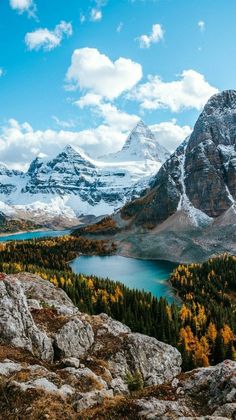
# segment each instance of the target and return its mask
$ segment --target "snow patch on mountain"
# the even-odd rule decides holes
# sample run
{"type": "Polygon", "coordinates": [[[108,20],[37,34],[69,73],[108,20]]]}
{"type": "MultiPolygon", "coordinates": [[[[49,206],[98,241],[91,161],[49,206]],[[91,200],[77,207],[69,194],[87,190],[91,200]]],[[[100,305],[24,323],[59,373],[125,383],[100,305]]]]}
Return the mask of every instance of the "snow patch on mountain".
{"type": "Polygon", "coordinates": [[[169,152],[159,145],[151,131],[141,120],[132,131],[121,151],[98,160],[94,160],[84,152],[81,148],[68,145],[56,156],[50,160],[38,157],[31,163],[27,173],[9,170],[4,164],[0,165],[0,193],[1,209],[9,214],[30,214],[39,217],[57,217],[61,216],[70,219],[75,219],[82,215],[93,215],[98,216],[112,213],[130,200],[139,197],[143,190],[147,189],[152,178],[169,156],[169,152]]]}
{"type": "Polygon", "coordinates": [[[182,191],[182,192],[179,203],[177,208],[177,212],[182,210],[187,216],[190,220],[193,226],[199,227],[202,226],[202,227],[208,225],[212,223],[213,219],[207,215],[199,209],[195,208],[189,199],[186,192],[185,177],[185,171],[186,151],[187,147],[189,138],[187,138],[184,143],[183,152],[182,157],[181,155],[179,159],[180,161],[180,183],[182,191]]]}

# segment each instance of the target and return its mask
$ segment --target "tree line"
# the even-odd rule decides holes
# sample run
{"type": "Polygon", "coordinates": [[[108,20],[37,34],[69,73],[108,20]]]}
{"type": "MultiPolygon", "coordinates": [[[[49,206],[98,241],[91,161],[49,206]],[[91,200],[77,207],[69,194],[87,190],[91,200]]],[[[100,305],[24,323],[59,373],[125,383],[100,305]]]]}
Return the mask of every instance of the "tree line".
{"type": "Polygon", "coordinates": [[[225,255],[212,259],[202,264],[179,265],[171,275],[170,282],[181,300],[181,305],[177,301],[171,304],[164,298],[157,299],[150,293],[144,291],[129,289],[121,283],[93,276],[78,275],[72,272],[68,262],[76,257],[78,253],[106,255],[111,254],[115,251],[115,245],[105,241],[91,240],[80,237],[65,236],[59,238],[37,239],[26,241],[4,243],[0,244],[0,271],[7,273],[14,273],[26,271],[38,274],[44,279],[65,290],[74,303],[82,311],[93,315],[104,312],[127,325],[134,331],[153,336],[159,340],[170,344],[176,347],[181,351],[183,359],[183,369],[188,370],[198,366],[206,366],[217,363],[227,358],[235,359],[236,305],[236,257],[225,255]]]}

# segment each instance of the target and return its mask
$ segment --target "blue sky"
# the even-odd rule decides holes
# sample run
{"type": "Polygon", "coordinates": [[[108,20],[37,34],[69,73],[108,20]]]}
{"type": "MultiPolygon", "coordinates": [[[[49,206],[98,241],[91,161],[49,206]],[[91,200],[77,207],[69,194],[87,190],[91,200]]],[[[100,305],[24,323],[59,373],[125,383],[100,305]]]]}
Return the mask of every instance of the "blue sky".
{"type": "Polygon", "coordinates": [[[148,125],[156,125],[161,143],[172,149],[181,141],[183,136],[189,132],[206,100],[218,90],[235,88],[236,54],[236,28],[235,24],[236,4],[234,0],[96,0],[2,0],[0,4],[0,52],[0,104],[1,108],[0,123],[0,159],[13,166],[26,165],[38,152],[49,156],[69,142],[83,147],[86,151],[95,156],[121,147],[128,132],[140,116],[148,125]]]}

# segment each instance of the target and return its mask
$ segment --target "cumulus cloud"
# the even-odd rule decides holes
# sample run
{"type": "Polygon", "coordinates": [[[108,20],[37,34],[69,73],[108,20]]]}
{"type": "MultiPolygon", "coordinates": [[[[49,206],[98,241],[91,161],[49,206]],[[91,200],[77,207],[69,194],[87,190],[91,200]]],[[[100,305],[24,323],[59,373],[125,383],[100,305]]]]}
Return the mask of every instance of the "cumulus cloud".
{"type": "Polygon", "coordinates": [[[201,21],[198,22],[198,26],[201,32],[204,32],[205,30],[205,22],[201,20],[201,21]]]}
{"type": "Polygon", "coordinates": [[[178,125],[176,119],[172,119],[171,121],[163,122],[156,124],[150,126],[150,129],[154,132],[159,143],[168,149],[170,152],[174,152],[175,149],[181,144],[183,140],[191,134],[192,130],[190,126],[186,125],[182,126],[178,125]]]}
{"type": "Polygon", "coordinates": [[[27,12],[30,17],[35,17],[36,11],[36,6],[33,0],[10,0],[10,5],[12,9],[17,11],[20,14],[27,12]]]}
{"type": "Polygon", "coordinates": [[[75,102],[75,105],[79,106],[82,109],[86,107],[94,107],[99,106],[102,100],[102,96],[97,94],[91,93],[87,93],[86,95],[82,96],[79,100],[75,102]]]}
{"type": "Polygon", "coordinates": [[[161,24],[155,24],[152,26],[152,30],[150,34],[148,35],[142,35],[136,39],[139,41],[140,47],[141,48],[150,48],[151,44],[156,43],[157,43],[163,39],[164,37],[164,31],[161,24]]]}
{"type": "MultiPolygon", "coordinates": [[[[0,126],[0,150],[1,160],[10,167],[18,169],[26,170],[33,159],[38,156],[49,158],[53,157],[58,153],[68,144],[81,147],[88,153],[94,157],[119,150],[122,148],[129,132],[137,123],[138,117],[134,116],[129,119],[127,114],[120,112],[111,105],[106,103],[107,106],[103,110],[104,116],[107,123],[102,123],[97,127],[78,131],[60,130],[58,131],[49,129],[44,131],[38,130],[34,130],[30,124],[26,122],[21,124],[14,119],[10,119],[4,126],[0,126]]],[[[172,152],[191,132],[190,126],[179,126],[175,120],[171,121],[153,125],[149,127],[156,133],[156,137],[159,142],[172,152]]]]}
{"type": "Polygon", "coordinates": [[[76,49],[73,53],[71,63],[66,75],[67,89],[83,89],[110,99],[110,100],[116,98],[124,92],[133,88],[142,78],[142,66],[139,64],[129,59],[120,57],[120,58],[113,62],[105,55],[100,53],[97,49],[91,48],[83,48],[81,49],[76,49]]]}
{"type": "Polygon", "coordinates": [[[203,107],[209,98],[209,97],[218,92],[218,89],[210,85],[202,74],[190,69],[191,70],[184,70],[177,81],[165,82],[158,76],[148,76],[148,83],[141,84],[130,93],[128,97],[131,99],[135,99],[140,102],[142,108],[144,109],[153,110],[161,108],[168,108],[173,112],[179,112],[184,109],[191,109],[191,108],[199,110],[203,107]]]}
{"type": "Polygon", "coordinates": [[[10,167],[24,170],[28,167],[30,162],[38,155],[50,158],[54,156],[58,153],[68,144],[82,147],[88,153],[95,157],[96,156],[118,150],[123,146],[127,133],[119,131],[113,127],[103,124],[99,125],[98,127],[79,131],[59,130],[59,131],[48,129],[44,131],[38,130],[34,130],[27,122],[22,124],[11,118],[6,125],[0,127],[0,149],[1,161],[5,163],[10,167]]]}
{"type": "Polygon", "coordinates": [[[87,94],[74,103],[81,109],[88,107],[92,108],[93,112],[99,116],[103,118],[103,122],[109,126],[112,127],[118,131],[127,132],[132,129],[135,124],[140,118],[135,115],[131,115],[125,112],[120,110],[114,105],[108,102],[104,102],[101,96],[93,94],[87,94]]]}
{"type": "Polygon", "coordinates": [[[70,37],[73,31],[71,23],[69,23],[62,21],[53,29],[55,30],[50,30],[46,28],[40,28],[32,32],[27,33],[25,37],[25,42],[29,50],[37,50],[42,49],[46,51],[49,51],[59,46],[64,36],[70,37]]]}

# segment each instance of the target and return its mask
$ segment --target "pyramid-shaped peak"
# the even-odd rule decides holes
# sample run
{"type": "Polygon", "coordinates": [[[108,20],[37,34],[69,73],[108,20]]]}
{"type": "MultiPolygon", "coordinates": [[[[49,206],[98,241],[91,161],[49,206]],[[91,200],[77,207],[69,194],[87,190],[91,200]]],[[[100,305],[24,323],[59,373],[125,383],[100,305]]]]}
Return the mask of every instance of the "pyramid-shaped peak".
{"type": "Polygon", "coordinates": [[[80,147],[68,144],[64,147],[63,152],[64,153],[65,153],[69,156],[73,157],[74,156],[76,157],[81,156],[79,157],[85,160],[90,160],[89,156],[87,156],[85,152],[80,147]]]}
{"type": "Polygon", "coordinates": [[[64,153],[69,154],[83,154],[83,151],[78,147],[73,146],[69,144],[68,144],[64,147],[63,151],[64,153]]]}
{"type": "Polygon", "coordinates": [[[147,126],[141,118],[137,123],[136,126],[136,128],[140,128],[138,127],[143,128],[149,128],[147,126]]]}
{"type": "Polygon", "coordinates": [[[83,151],[80,147],[68,144],[64,147],[64,148],[62,152],[55,158],[58,159],[62,154],[66,154],[68,162],[69,161],[74,162],[82,164],[86,164],[89,166],[93,166],[95,165],[95,161],[83,151]]]}
{"type": "Polygon", "coordinates": [[[139,120],[139,121],[133,129],[129,135],[123,147],[123,151],[128,149],[132,146],[137,146],[138,144],[142,144],[143,142],[154,141],[155,143],[155,139],[154,135],[148,126],[141,120],[139,120]]]}
{"type": "Polygon", "coordinates": [[[143,120],[140,119],[136,125],[131,132],[130,136],[131,135],[135,133],[139,133],[153,135],[152,131],[150,129],[143,121],[143,120]]]}

